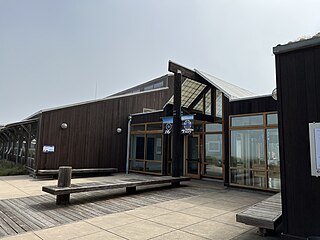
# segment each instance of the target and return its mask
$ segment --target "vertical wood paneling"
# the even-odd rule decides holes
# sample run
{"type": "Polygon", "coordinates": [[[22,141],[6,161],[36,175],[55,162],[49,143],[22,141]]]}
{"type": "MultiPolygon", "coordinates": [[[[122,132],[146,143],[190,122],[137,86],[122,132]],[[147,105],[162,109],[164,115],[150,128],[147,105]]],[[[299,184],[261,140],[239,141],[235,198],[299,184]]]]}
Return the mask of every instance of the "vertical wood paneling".
{"type": "MultiPolygon", "coordinates": [[[[128,115],[142,112],[143,108],[158,109],[162,109],[164,105],[173,94],[173,88],[168,89],[139,94],[96,102],[70,107],[55,110],[42,113],[42,129],[40,134],[39,149],[44,145],[55,145],[55,153],[46,154],[39,150],[37,159],[38,169],[56,169],[61,165],[70,165],[74,168],[88,168],[111,167],[116,167],[121,171],[125,171],[126,162],[127,128],[128,115]],[[64,122],[68,123],[68,128],[63,130],[60,126],[64,122]],[[118,134],[115,130],[119,127],[123,129],[122,133],[118,134]]],[[[172,86],[171,80],[169,80],[169,87],[172,86]]]]}
{"type": "Polygon", "coordinates": [[[320,102],[320,85],[319,81],[320,77],[320,50],[319,46],[276,55],[277,86],[279,98],[279,131],[280,147],[281,167],[282,189],[284,229],[284,234],[298,237],[319,236],[320,232],[319,224],[320,220],[320,207],[318,203],[320,200],[320,182],[318,178],[311,177],[309,143],[308,123],[313,122],[320,122],[320,116],[319,112],[320,102]]]}

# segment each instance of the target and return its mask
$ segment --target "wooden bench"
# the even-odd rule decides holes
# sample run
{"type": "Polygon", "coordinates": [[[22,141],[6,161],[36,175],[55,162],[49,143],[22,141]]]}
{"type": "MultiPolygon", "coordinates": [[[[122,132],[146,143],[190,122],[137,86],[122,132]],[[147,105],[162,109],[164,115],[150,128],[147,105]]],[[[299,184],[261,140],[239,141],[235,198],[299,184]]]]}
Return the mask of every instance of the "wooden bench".
{"type": "Polygon", "coordinates": [[[121,188],[126,188],[126,193],[134,193],[137,186],[141,186],[161,184],[170,183],[174,186],[178,186],[183,181],[188,181],[191,179],[188,177],[180,177],[162,176],[157,177],[135,178],[127,178],[119,179],[114,182],[97,182],[78,184],[72,184],[68,187],[48,186],[43,186],[42,191],[52,194],[57,196],[56,200],[56,204],[59,205],[64,204],[64,205],[69,203],[71,193],[78,193],[83,192],[103,190],[121,188]]]}
{"type": "MultiPolygon", "coordinates": [[[[97,173],[114,173],[118,172],[118,169],[116,168],[89,168],[87,169],[72,169],[72,174],[80,174],[97,173]]],[[[48,170],[40,170],[36,171],[36,174],[39,175],[57,175],[59,171],[58,169],[52,169],[48,170]]]]}
{"type": "Polygon", "coordinates": [[[265,235],[269,231],[275,231],[282,221],[282,213],[281,198],[281,194],[279,193],[273,196],[266,199],[236,214],[236,221],[249,225],[255,226],[259,228],[260,235],[265,235]]]}

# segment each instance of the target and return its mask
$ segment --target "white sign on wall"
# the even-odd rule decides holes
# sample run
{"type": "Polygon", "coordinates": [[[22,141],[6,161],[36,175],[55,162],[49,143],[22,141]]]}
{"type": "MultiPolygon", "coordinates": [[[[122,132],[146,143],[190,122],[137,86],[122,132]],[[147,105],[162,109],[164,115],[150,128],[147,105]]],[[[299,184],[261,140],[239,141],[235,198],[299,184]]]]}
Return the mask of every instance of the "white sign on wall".
{"type": "Polygon", "coordinates": [[[53,153],[55,148],[54,146],[50,146],[44,145],[43,148],[43,153],[53,153]]]}
{"type": "Polygon", "coordinates": [[[320,123],[309,123],[309,129],[310,149],[310,154],[311,160],[310,158],[311,164],[311,175],[316,177],[320,176],[320,123]]]}

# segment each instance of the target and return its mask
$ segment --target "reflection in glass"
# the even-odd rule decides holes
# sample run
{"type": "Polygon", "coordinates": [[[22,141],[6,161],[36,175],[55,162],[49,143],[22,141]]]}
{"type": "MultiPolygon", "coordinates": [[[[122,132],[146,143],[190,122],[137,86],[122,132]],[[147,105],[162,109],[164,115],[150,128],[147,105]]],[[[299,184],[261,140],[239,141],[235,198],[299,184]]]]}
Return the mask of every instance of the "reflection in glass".
{"type": "Polygon", "coordinates": [[[160,134],[148,134],[147,137],[147,160],[161,160],[162,158],[162,135],[160,134]]]}
{"type": "Polygon", "coordinates": [[[222,134],[206,134],[205,137],[205,160],[206,164],[204,166],[204,174],[207,175],[215,177],[222,177],[223,168],[222,165],[222,158],[223,154],[222,147],[222,134]]]}
{"type": "Polygon", "coordinates": [[[199,146],[200,142],[200,136],[195,136],[189,135],[188,138],[188,142],[187,161],[187,173],[190,174],[196,174],[196,176],[199,172],[199,164],[201,157],[201,146],[199,146]]]}
{"type": "Polygon", "coordinates": [[[211,96],[211,90],[210,90],[206,93],[205,98],[205,114],[207,115],[211,115],[211,103],[212,105],[211,96]]]}
{"type": "Polygon", "coordinates": [[[255,171],[243,169],[231,169],[231,183],[235,184],[251,186],[255,187],[264,188],[266,187],[266,183],[265,181],[266,177],[266,173],[263,171],[255,171]]]}
{"type": "Polygon", "coordinates": [[[162,124],[160,123],[158,124],[147,124],[147,130],[150,131],[158,130],[162,130],[162,124]]]}
{"type": "Polygon", "coordinates": [[[254,126],[263,125],[263,115],[255,115],[253,116],[232,117],[231,120],[231,124],[233,127],[238,126],[254,126]]]}
{"type": "Polygon", "coordinates": [[[264,144],[264,132],[263,128],[258,130],[231,130],[231,154],[230,163],[231,167],[254,168],[256,169],[259,168],[265,169],[264,144]]]}
{"type": "Polygon", "coordinates": [[[146,162],[146,171],[148,172],[161,173],[161,162],[146,162]]]}
{"type": "Polygon", "coordinates": [[[215,116],[219,118],[222,118],[223,111],[221,110],[223,109],[222,105],[223,105],[222,103],[223,95],[221,91],[217,89],[216,92],[216,99],[215,112],[215,116]]]}
{"type": "Polygon", "coordinates": [[[131,125],[130,131],[132,132],[141,131],[145,131],[145,125],[131,125]]]}
{"type": "Polygon", "coordinates": [[[279,150],[278,131],[278,129],[267,129],[267,155],[268,169],[274,171],[280,171],[280,167],[279,150]]]}
{"type": "Polygon", "coordinates": [[[144,159],[144,135],[136,134],[130,136],[131,140],[130,143],[130,158],[133,159],[144,159]]]}
{"type": "Polygon", "coordinates": [[[140,171],[144,171],[144,161],[132,160],[130,162],[130,169],[133,170],[140,171]]]}
{"type": "Polygon", "coordinates": [[[205,125],[206,129],[206,132],[222,132],[222,124],[220,123],[209,123],[205,125]]]}
{"type": "Polygon", "coordinates": [[[267,124],[270,125],[274,125],[278,124],[278,115],[276,114],[268,114],[267,117],[267,124]]]}

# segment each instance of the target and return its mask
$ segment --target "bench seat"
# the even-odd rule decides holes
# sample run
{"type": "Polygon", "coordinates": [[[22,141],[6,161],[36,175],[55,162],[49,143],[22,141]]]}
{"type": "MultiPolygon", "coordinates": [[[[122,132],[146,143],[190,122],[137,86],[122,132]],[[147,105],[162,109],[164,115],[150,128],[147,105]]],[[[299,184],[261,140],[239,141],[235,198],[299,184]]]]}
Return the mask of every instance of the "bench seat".
{"type": "Polygon", "coordinates": [[[160,176],[162,177],[157,177],[142,179],[144,178],[130,179],[131,178],[120,179],[114,182],[97,182],[78,184],[73,184],[69,187],[45,186],[42,187],[42,191],[52,194],[57,196],[57,205],[69,203],[70,193],[76,193],[94,191],[111,189],[122,188],[126,188],[127,193],[131,193],[135,192],[137,186],[141,186],[161,184],[170,183],[173,185],[179,185],[180,182],[184,181],[188,181],[191,179],[188,177],[182,177],[160,176]]]}
{"type": "Polygon", "coordinates": [[[261,234],[265,234],[268,229],[274,231],[278,227],[282,220],[282,217],[281,194],[279,193],[273,196],[253,205],[246,209],[236,214],[236,221],[249,225],[259,227],[261,234]]]}

